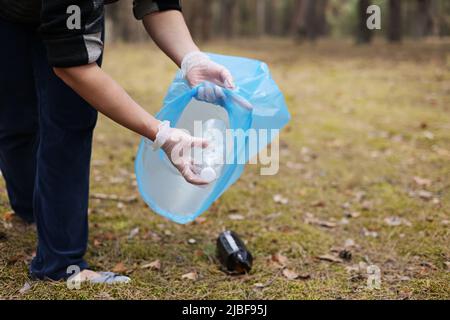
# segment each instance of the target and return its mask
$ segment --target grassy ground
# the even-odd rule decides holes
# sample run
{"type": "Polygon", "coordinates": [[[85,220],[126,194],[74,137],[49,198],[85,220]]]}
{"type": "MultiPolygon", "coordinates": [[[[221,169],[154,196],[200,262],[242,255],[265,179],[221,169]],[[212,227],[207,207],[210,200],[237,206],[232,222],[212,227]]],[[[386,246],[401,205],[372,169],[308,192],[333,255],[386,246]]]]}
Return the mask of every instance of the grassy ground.
{"type": "MultiPolygon", "coordinates": [[[[156,215],[140,200],[133,202],[90,199],[90,244],[86,258],[95,269],[127,272],[133,279],[132,284],[116,287],[82,285],[82,290],[68,290],[64,283],[30,282],[31,288],[20,290],[27,281],[27,264],[35,248],[35,235],[32,229],[24,227],[10,216],[4,186],[0,184],[0,298],[130,299],[203,299],[207,298],[244,299],[322,299],[326,298],[375,299],[450,299],[449,275],[450,147],[450,43],[407,43],[402,46],[375,45],[367,48],[329,42],[312,45],[298,45],[276,39],[213,44],[206,47],[211,51],[257,58],[267,62],[284,93],[293,117],[281,136],[282,156],[279,175],[261,178],[257,166],[249,166],[238,183],[231,188],[202,217],[206,219],[190,225],[176,225],[156,215]],[[255,258],[254,269],[248,276],[234,277],[226,275],[219,270],[214,257],[215,238],[225,227],[237,231],[246,241],[255,258]],[[367,265],[375,265],[381,270],[381,288],[372,290],[367,287],[367,265]],[[141,267],[156,260],[161,262],[160,271],[141,267]],[[181,277],[193,271],[199,276],[195,282],[181,277]],[[273,198],[278,193],[289,201],[285,204],[277,203],[273,198]],[[289,280],[287,270],[297,273],[298,279],[289,280]],[[348,258],[349,251],[351,260],[335,260],[338,253],[348,258]]],[[[105,67],[144,107],[153,112],[157,111],[175,70],[174,66],[153,46],[108,46],[105,67]]],[[[133,174],[133,162],[139,138],[101,117],[95,137],[91,191],[125,197],[137,195],[133,174]]]]}

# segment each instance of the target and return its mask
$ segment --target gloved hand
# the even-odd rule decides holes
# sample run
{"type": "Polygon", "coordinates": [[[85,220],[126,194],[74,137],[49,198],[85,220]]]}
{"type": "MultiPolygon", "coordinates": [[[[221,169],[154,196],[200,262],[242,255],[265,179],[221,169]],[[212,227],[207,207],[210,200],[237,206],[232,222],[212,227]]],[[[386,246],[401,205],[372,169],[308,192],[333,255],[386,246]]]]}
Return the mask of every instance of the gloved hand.
{"type": "Polygon", "coordinates": [[[199,87],[198,93],[196,97],[199,100],[214,103],[225,97],[222,87],[230,89],[235,89],[233,78],[228,69],[221,65],[214,62],[205,54],[199,51],[195,51],[187,54],[183,59],[181,65],[181,70],[184,77],[192,88],[202,83],[206,85],[199,87]]]}
{"type": "Polygon", "coordinates": [[[182,130],[175,128],[170,128],[170,121],[163,121],[159,126],[157,135],[153,144],[153,150],[160,148],[165,152],[172,163],[181,174],[187,182],[196,185],[207,185],[209,182],[200,178],[192,157],[192,148],[195,147],[206,148],[208,145],[208,141],[201,138],[194,137],[190,135],[182,130]]]}

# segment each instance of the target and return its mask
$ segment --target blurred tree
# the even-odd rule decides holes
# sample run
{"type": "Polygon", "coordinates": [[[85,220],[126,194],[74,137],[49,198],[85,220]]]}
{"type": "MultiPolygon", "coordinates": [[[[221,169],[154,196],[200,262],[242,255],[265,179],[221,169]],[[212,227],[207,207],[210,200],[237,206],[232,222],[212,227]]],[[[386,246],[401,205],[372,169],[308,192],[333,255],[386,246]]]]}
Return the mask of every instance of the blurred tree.
{"type": "Polygon", "coordinates": [[[234,34],[234,25],[235,19],[236,5],[237,1],[235,0],[221,0],[220,3],[221,3],[220,14],[221,14],[220,19],[224,35],[228,38],[231,38],[234,34]]]}
{"type": "Polygon", "coordinates": [[[295,31],[298,38],[306,38],[311,41],[314,41],[318,38],[327,34],[328,32],[328,26],[326,16],[326,12],[328,0],[302,0],[295,3],[295,13],[292,18],[291,27],[295,31]]]}
{"type": "Polygon", "coordinates": [[[415,28],[413,35],[418,38],[430,35],[432,32],[433,28],[432,5],[432,0],[416,0],[417,2],[416,16],[415,19],[416,19],[414,24],[415,28]]]}
{"type": "Polygon", "coordinates": [[[213,1],[211,0],[209,1],[202,1],[202,3],[199,9],[200,9],[200,13],[199,15],[201,19],[201,38],[204,42],[209,40],[211,36],[212,22],[212,13],[213,13],[212,9],[212,5],[213,1]]]}
{"type": "Polygon", "coordinates": [[[290,24],[290,28],[289,32],[291,35],[298,36],[299,31],[303,29],[304,29],[304,25],[306,10],[306,5],[307,1],[303,0],[295,0],[294,2],[293,11],[290,24]]]}
{"type": "Polygon", "coordinates": [[[110,25],[108,37],[110,37],[114,40],[119,40],[127,42],[133,42],[140,41],[147,38],[145,32],[140,23],[133,17],[132,10],[132,3],[129,1],[119,1],[115,3],[106,6],[107,18],[113,21],[107,25],[110,25]]]}
{"type": "Polygon", "coordinates": [[[391,42],[400,42],[402,38],[402,9],[401,0],[389,0],[389,11],[388,40],[391,42]]]}
{"type": "Polygon", "coordinates": [[[266,8],[267,8],[266,4],[266,0],[256,0],[256,32],[259,37],[265,33],[266,19],[266,8]]]}
{"type": "MultiPolygon", "coordinates": [[[[450,35],[450,0],[238,0],[190,0],[183,2],[183,14],[194,38],[198,40],[207,41],[211,39],[213,34],[229,38],[236,36],[254,37],[266,35],[307,39],[313,41],[323,36],[344,37],[355,35],[358,43],[370,43],[374,34],[386,36],[389,41],[396,42],[408,36],[419,38],[431,35],[440,36],[450,35]],[[374,31],[368,29],[366,23],[369,16],[366,11],[371,4],[377,5],[381,8],[382,16],[382,30],[374,31]]],[[[132,1],[123,0],[107,7],[107,25],[108,37],[113,40],[130,41],[140,41],[148,38],[145,34],[140,22],[136,21],[132,15],[132,1]]]]}
{"type": "Polygon", "coordinates": [[[367,21],[368,17],[367,12],[367,8],[371,5],[371,1],[369,0],[358,0],[358,24],[356,33],[357,35],[357,43],[362,44],[370,43],[372,39],[373,34],[371,30],[367,27],[367,21]]]}

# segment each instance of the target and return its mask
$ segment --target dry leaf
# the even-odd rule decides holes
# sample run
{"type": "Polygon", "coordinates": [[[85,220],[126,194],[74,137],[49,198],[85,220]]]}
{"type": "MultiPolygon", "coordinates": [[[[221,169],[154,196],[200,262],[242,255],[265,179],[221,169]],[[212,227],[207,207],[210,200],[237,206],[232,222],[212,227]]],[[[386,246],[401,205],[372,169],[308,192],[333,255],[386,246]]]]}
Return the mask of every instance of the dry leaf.
{"type": "Polygon", "coordinates": [[[299,274],[292,270],[288,269],[284,269],[282,272],[283,276],[289,280],[294,280],[298,278],[299,276],[299,274]]]}
{"type": "Polygon", "coordinates": [[[332,228],[336,227],[336,223],[329,221],[321,220],[316,218],[310,213],[306,213],[304,222],[308,224],[318,225],[322,227],[328,228],[332,228]]]}
{"type": "Polygon", "coordinates": [[[128,236],[128,238],[129,240],[133,238],[137,235],[138,235],[139,231],[139,228],[137,227],[135,228],[133,228],[130,232],[128,236]]]}
{"type": "Polygon", "coordinates": [[[19,291],[20,294],[24,294],[31,289],[31,286],[29,282],[25,282],[25,283],[21,289],[19,291]]]}
{"type": "Polygon", "coordinates": [[[160,260],[156,260],[152,262],[151,263],[145,264],[140,267],[142,269],[148,269],[159,270],[161,269],[161,265],[160,260]]]}
{"type": "Polygon", "coordinates": [[[278,253],[271,255],[271,261],[276,264],[281,268],[286,266],[288,262],[288,258],[285,256],[279,253],[278,253]]]}
{"type": "Polygon", "coordinates": [[[411,226],[411,223],[407,220],[399,217],[393,216],[392,217],[388,217],[384,219],[385,223],[389,225],[390,226],[398,226],[403,224],[403,225],[407,226],[411,226]]]}
{"type": "Polygon", "coordinates": [[[3,216],[4,221],[11,222],[15,215],[16,214],[12,211],[8,211],[10,212],[6,212],[3,216]]]}
{"type": "Polygon", "coordinates": [[[123,262],[120,262],[116,264],[112,270],[112,272],[117,273],[123,273],[127,272],[127,269],[123,262]]]}
{"type": "Polygon", "coordinates": [[[122,197],[114,194],[93,193],[90,196],[91,198],[101,200],[105,200],[118,201],[128,203],[137,201],[137,196],[134,195],[126,197],[122,197]]]}
{"type": "Polygon", "coordinates": [[[360,216],[360,212],[356,211],[348,211],[344,212],[344,215],[348,218],[356,218],[360,216]]]}
{"type": "Polygon", "coordinates": [[[254,288],[260,290],[266,287],[266,285],[262,283],[255,283],[253,286],[254,288]]]}
{"type": "Polygon", "coordinates": [[[430,192],[425,190],[421,190],[417,192],[417,194],[420,198],[425,200],[429,200],[433,198],[433,194],[430,192]]]}
{"type": "Polygon", "coordinates": [[[337,263],[341,263],[343,262],[342,259],[333,255],[327,254],[316,257],[320,260],[330,262],[337,263]]]}
{"type": "Polygon", "coordinates": [[[206,218],[204,217],[197,217],[194,221],[195,224],[202,224],[206,222],[206,218]]]}
{"type": "Polygon", "coordinates": [[[416,176],[414,178],[413,176],[413,181],[419,186],[423,186],[427,187],[431,185],[432,181],[429,179],[423,178],[416,176]]]}
{"type": "Polygon", "coordinates": [[[368,237],[376,238],[378,237],[378,233],[375,231],[371,231],[365,228],[363,228],[362,231],[363,236],[368,237]]]}
{"type": "Polygon", "coordinates": [[[355,242],[354,240],[349,238],[350,239],[346,239],[344,245],[344,247],[348,248],[353,247],[355,246],[355,242]]]}
{"type": "Polygon", "coordinates": [[[297,170],[301,170],[304,169],[304,165],[301,163],[293,163],[295,162],[288,161],[286,164],[287,167],[291,169],[297,170]]]}
{"type": "Polygon", "coordinates": [[[190,272],[183,275],[182,276],[181,278],[184,279],[186,279],[194,281],[198,280],[198,276],[197,272],[193,271],[195,272],[190,272]]]}
{"type": "Polygon", "coordinates": [[[315,207],[325,207],[325,205],[326,205],[324,201],[316,201],[310,204],[312,205],[310,206],[315,207]]]}
{"type": "Polygon", "coordinates": [[[244,220],[244,216],[243,216],[239,214],[231,214],[228,216],[230,220],[244,220]]]}
{"type": "Polygon", "coordinates": [[[283,204],[283,205],[288,204],[289,200],[281,195],[279,194],[275,194],[273,197],[273,199],[276,203],[283,204]]]}

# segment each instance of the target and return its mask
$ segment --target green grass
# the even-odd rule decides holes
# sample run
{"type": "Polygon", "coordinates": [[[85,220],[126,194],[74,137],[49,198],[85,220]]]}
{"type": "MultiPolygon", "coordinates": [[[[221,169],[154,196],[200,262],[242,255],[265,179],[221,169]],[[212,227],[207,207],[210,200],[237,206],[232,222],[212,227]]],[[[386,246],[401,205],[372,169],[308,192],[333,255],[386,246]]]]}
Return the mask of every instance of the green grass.
{"type": "MultiPolygon", "coordinates": [[[[18,292],[27,280],[27,263],[36,246],[33,228],[25,228],[15,221],[0,220],[0,286],[0,298],[42,299],[284,299],[325,299],[330,298],[367,299],[450,299],[449,263],[450,258],[448,224],[450,212],[450,44],[446,42],[406,43],[400,47],[378,43],[370,47],[357,47],[347,43],[321,42],[314,45],[299,45],[286,41],[268,39],[264,40],[209,44],[208,51],[258,58],[268,63],[275,79],[285,94],[293,119],[281,135],[282,154],[279,174],[275,176],[260,176],[258,166],[248,166],[241,179],[232,187],[203,216],[207,220],[201,224],[177,225],[156,215],[141,201],[119,205],[115,202],[90,199],[90,244],[86,258],[94,268],[108,271],[121,261],[134,281],[128,285],[113,287],[83,285],[80,290],[68,290],[64,283],[32,282],[32,288],[24,293],[18,292]],[[231,277],[219,271],[214,255],[216,236],[227,227],[241,234],[255,257],[254,268],[249,276],[231,277]],[[373,291],[367,288],[365,271],[357,278],[345,269],[360,262],[377,265],[382,271],[381,288],[373,291]],[[318,260],[317,256],[330,253],[333,248],[342,247],[346,239],[353,239],[357,246],[351,248],[352,261],[336,264],[318,260]],[[305,280],[287,280],[267,259],[278,251],[288,258],[288,268],[311,277],[305,280]],[[319,219],[336,222],[336,227],[330,229],[305,223],[305,217],[309,213],[319,219]],[[393,215],[409,221],[410,225],[390,226],[384,220],[393,215]],[[140,265],[157,259],[161,260],[161,271],[141,269],[140,265]],[[419,190],[429,190],[433,196],[429,201],[412,195],[419,190]],[[285,206],[272,201],[274,194],[281,194],[290,200],[285,206]],[[346,211],[360,211],[360,217],[348,218],[347,224],[341,223],[346,211]],[[196,271],[200,278],[194,282],[180,277],[189,271],[196,271]],[[419,186],[412,180],[416,176],[431,180],[431,186],[419,186]],[[244,221],[229,220],[230,211],[244,215],[244,221]],[[128,240],[129,231],[138,226],[139,234],[128,240]],[[364,230],[377,232],[376,238],[364,235],[364,230]],[[256,283],[269,284],[261,290],[254,287],[256,283]],[[190,237],[198,241],[188,245],[190,237]]],[[[104,67],[140,103],[153,113],[160,109],[162,99],[176,69],[156,48],[150,45],[118,45],[107,47],[104,67]]],[[[91,191],[124,196],[137,195],[133,174],[133,162],[139,137],[101,117],[95,136],[91,191]]],[[[3,183],[0,187],[0,217],[10,211],[3,183]]]]}

